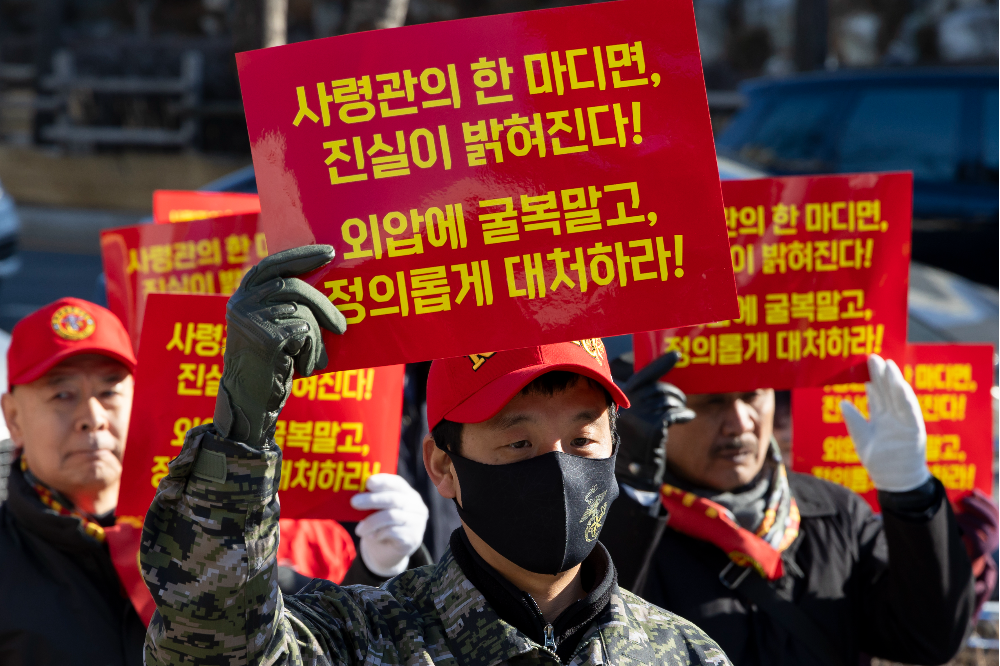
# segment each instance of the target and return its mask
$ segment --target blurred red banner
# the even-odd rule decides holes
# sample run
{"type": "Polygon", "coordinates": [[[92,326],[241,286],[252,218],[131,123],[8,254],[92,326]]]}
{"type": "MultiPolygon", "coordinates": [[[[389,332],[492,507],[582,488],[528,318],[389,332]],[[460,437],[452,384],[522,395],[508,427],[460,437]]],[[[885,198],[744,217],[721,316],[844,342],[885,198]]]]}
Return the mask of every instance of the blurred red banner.
{"type": "Polygon", "coordinates": [[[153,194],[153,214],[156,223],[168,223],[185,222],[237,215],[260,213],[260,202],[257,194],[213,192],[182,190],[155,190],[153,194]]]}
{"type": "MultiPolygon", "coordinates": [[[[280,493],[283,518],[330,518],[342,521],[357,521],[367,514],[350,508],[349,498],[364,488],[367,477],[380,472],[396,473],[402,405],[403,365],[342,371],[293,380],[293,392],[281,413],[274,438],[283,451],[280,493]]],[[[225,297],[182,294],[151,294],[149,299],[141,346],[117,515],[144,518],[160,479],[168,473],[167,463],[180,452],[185,433],[191,428],[212,421],[222,371],[226,337],[225,297]]]]}
{"type": "Polygon", "coordinates": [[[326,338],[333,368],[348,368],[437,358],[738,317],[713,138],[691,3],[626,0],[351,34],[238,54],[237,61],[262,209],[261,224],[273,251],[313,242],[333,244],[338,255],[330,265],[303,278],[323,290],[348,318],[347,335],[326,338]]]}
{"type": "MultiPolygon", "coordinates": [[[[922,409],[927,431],[927,460],[931,473],[942,481],[953,503],[978,487],[988,495],[992,495],[992,466],[993,462],[991,389],[993,381],[993,349],[992,345],[921,344],[908,346],[904,353],[893,358],[916,393],[922,409]]],[[[847,383],[814,388],[798,388],[792,391],[793,469],[832,481],[858,492],[878,511],[877,493],[866,471],[861,465],[841,415],[839,404],[842,399],[851,402],[867,417],[867,400],[863,383],[847,383]]]]}
{"type": "Polygon", "coordinates": [[[137,352],[147,296],[152,293],[232,294],[246,272],[268,254],[267,243],[263,233],[258,231],[258,214],[247,214],[189,222],[169,224],[146,224],[101,231],[101,246],[109,309],[119,317],[130,334],[134,348],[137,352]]]}
{"type": "MultiPolygon", "coordinates": [[[[722,183],[740,311],[739,318],[698,326],[633,334],[636,370],[667,351],[680,350],[682,359],[669,374],[669,381],[689,393],[745,391],[763,387],[782,389],[867,380],[866,357],[873,352],[894,358],[904,353],[911,227],[912,176],[908,173],[773,178],[722,183]]],[[[676,303],[669,299],[650,304],[649,308],[672,309],[676,303]]]]}

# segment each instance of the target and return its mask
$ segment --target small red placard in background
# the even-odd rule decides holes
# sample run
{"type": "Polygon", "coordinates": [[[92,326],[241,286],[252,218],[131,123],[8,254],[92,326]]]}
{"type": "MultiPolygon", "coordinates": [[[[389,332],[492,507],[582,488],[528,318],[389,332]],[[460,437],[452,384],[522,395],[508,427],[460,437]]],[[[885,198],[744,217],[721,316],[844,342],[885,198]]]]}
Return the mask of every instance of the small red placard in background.
{"type": "MultiPolygon", "coordinates": [[[[683,357],[669,375],[669,381],[689,393],[744,391],[764,387],[780,389],[867,380],[866,357],[873,352],[889,357],[902,356],[906,337],[906,310],[910,253],[912,176],[908,173],[773,178],[722,183],[740,310],[739,318],[700,326],[633,334],[636,368],[641,368],[660,355],[676,348],[683,357]]],[[[651,308],[673,309],[675,302],[667,299],[649,304],[651,308]]]]}
{"type": "Polygon", "coordinates": [[[268,245],[263,233],[258,230],[258,215],[254,213],[172,224],[146,224],[101,231],[101,246],[109,309],[122,321],[130,335],[134,349],[138,351],[147,295],[152,293],[231,294],[238,286],[245,273],[268,254],[268,245]]]}
{"type": "MultiPolygon", "coordinates": [[[[357,521],[367,514],[351,509],[349,499],[363,488],[367,477],[378,472],[396,473],[402,406],[403,366],[388,366],[336,372],[294,380],[292,394],[280,415],[274,439],[283,450],[280,494],[283,518],[330,518],[340,521],[357,521]]],[[[179,294],[153,294],[149,297],[144,327],[117,514],[143,519],[170,461],[180,452],[186,430],[212,420],[223,364],[226,335],[226,297],[179,294]]]]}
{"type": "Polygon", "coordinates": [[[261,224],[274,251],[312,242],[333,244],[338,254],[329,266],[303,277],[330,297],[350,321],[345,335],[325,337],[333,368],[345,368],[424,360],[738,317],[717,166],[692,4],[657,0],[623,0],[358,33],[236,54],[262,211],[261,224]]]}
{"type": "MultiPolygon", "coordinates": [[[[931,473],[942,481],[953,503],[976,488],[992,495],[993,463],[991,390],[993,378],[993,349],[992,345],[920,344],[908,346],[905,353],[894,359],[915,391],[923,412],[927,433],[927,460],[931,473]]],[[[841,400],[852,401],[867,418],[867,400],[863,383],[849,383],[818,388],[797,388],[792,391],[792,419],[794,434],[792,447],[793,469],[835,482],[859,493],[878,511],[877,493],[866,471],[861,465],[841,415],[839,404],[841,400]]]]}
{"type": "Polygon", "coordinates": [[[153,212],[155,222],[159,224],[185,222],[237,215],[260,213],[260,201],[257,194],[191,191],[187,190],[155,190],[153,194],[153,212]]]}

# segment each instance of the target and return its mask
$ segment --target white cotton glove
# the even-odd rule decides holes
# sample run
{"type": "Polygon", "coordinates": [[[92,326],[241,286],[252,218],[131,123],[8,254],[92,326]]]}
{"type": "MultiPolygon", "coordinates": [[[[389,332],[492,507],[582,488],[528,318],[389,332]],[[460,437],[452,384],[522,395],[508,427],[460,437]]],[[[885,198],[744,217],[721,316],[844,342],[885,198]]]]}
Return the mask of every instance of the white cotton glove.
{"type": "Polygon", "coordinates": [[[406,570],[409,557],[421,546],[428,517],[428,510],[419,494],[399,475],[381,473],[369,477],[366,484],[366,492],[357,494],[351,500],[351,506],[358,510],[377,510],[358,523],[355,532],[360,538],[360,554],[365,565],[374,574],[389,578],[406,570]]]}
{"type": "Polygon", "coordinates": [[[877,355],[871,355],[868,360],[870,382],[865,384],[870,419],[866,420],[853,404],[841,400],[840,408],[859,457],[877,489],[892,492],[903,492],[915,489],[924,484],[931,476],[926,463],[926,432],[921,410],[916,396],[893,361],[885,361],[877,355]]]}

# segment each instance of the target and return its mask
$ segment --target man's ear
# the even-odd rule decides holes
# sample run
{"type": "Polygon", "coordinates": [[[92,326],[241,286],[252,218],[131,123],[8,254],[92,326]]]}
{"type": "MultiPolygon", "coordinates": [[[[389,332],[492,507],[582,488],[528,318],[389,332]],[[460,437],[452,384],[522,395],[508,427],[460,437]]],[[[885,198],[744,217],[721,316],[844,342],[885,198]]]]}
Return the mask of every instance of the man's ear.
{"type": "Polygon", "coordinates": [[[3,415],[12,440],[17,448],[22,448],[24,443],[23,430],[20,423],[20,411],[16,400],[12,394],[8,392],[0,396],[0,407],[2,407],[3,415]]]}
{"type": "Polygon", "coordinates": [[[459,494],[458,480],[454,468],[448,455],[437,446],[432,436],[428,433],[424,438],[422,444],[423,459],[428,476],[441,496],[449,499],[456,498],[459,494]]]}

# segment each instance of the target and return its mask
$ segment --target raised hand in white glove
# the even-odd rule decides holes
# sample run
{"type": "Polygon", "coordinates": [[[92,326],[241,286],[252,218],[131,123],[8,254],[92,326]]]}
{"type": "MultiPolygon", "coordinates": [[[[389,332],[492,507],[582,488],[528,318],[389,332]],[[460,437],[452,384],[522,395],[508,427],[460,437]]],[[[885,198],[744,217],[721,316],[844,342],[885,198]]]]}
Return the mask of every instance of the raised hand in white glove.
{"type": "Polygon", "coordinates": [[[366,484],[366,492],[357,494],[351,500],[351,506],[358,510],[373,510],[377,511],[359,522],[355,531],[360,538],[360,554],[365,565],[373,574],[389,578],[406,570],[409,558],[421,545],[428,516],[428,510],[419,494],[399,475],[381,473],[369,477],[366,484]]]}
{"type": "Polygon", "coordinates": [[[853,404],[844,400],[840,404],[840,408],[860,461],[867,471],[877,489],[892,492],[903,492],[915,489],[927,482],[931,476],[926,463],[926,430],[917,397],[893,361],[885,361],[877,355],[871,355],[868,360],[870,379],[865,385],[870,419],[866,420],[853,404]]]}

